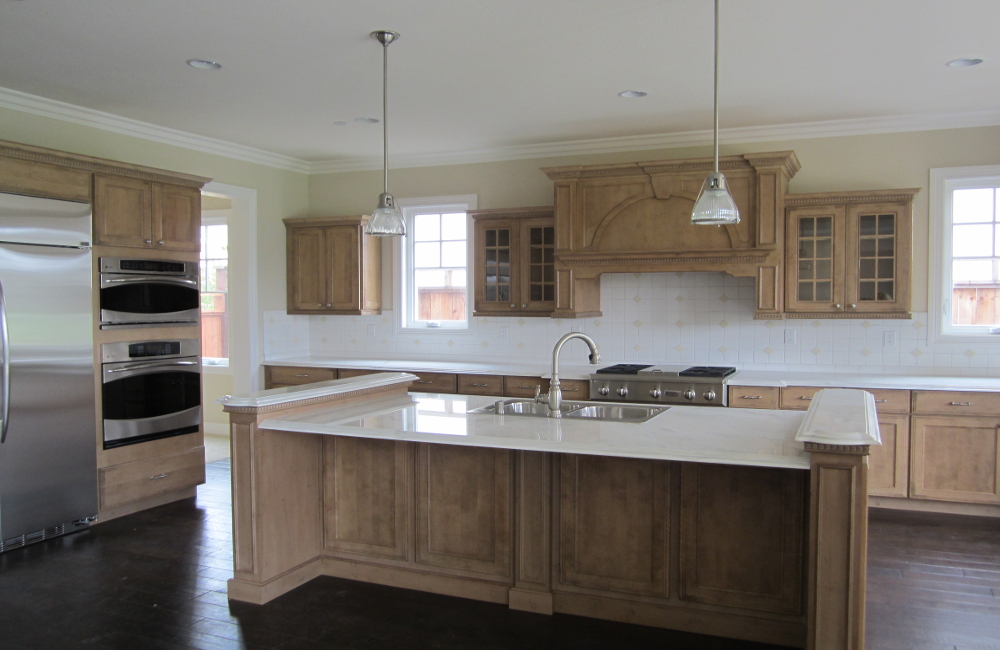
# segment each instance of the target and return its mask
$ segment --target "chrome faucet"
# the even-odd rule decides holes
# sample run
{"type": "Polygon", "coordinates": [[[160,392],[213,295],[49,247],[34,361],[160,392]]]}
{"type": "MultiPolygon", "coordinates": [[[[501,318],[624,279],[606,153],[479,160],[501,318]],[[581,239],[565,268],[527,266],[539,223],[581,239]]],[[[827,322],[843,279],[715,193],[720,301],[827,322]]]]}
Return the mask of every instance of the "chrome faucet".
{"type": "Polygon", "coordinates": [[[556,344],[553,351],[553,361],[549,392],[544,395],[540,395],[537,389],[535,401],[546,401],[549,408],[548,416],[557,418],[562,416],[561,408],[562,397],[558,372],[558,365],[561,349],[566,342],[575,338],[583,340],[588,346],[590,350],[589,360],[591,364],[597,365],[600,361],[600,355],[595,342],[587,335],[577,332],[572,332],[561,337],[556,344]]]}

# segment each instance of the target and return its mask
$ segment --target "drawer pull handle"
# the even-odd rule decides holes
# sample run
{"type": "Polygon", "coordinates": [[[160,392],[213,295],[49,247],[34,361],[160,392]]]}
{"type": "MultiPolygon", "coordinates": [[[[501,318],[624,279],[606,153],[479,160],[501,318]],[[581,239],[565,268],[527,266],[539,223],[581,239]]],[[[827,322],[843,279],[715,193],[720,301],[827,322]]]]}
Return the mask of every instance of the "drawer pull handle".
{"type": "Polygon", "coordinates": [[[762,399],[762,396],[756,395],[745,395],[741,396],[741,399],[757,400],[762,399]]]}
{"type": "Polygon", "coordinates": [[[569,388],[565,389],[562,389],[562,392],[577,392],[580,390],[577,388],[569,388]]]}
{"type": "Polygon", "coordinates": [[[535,388],[539,386],[533,385],[531,386],[521,385],[517,387],[520,389],[525,389],[530,390],[535,388]]]}
{"type": "Polygon", "coordinates": [[[295,377],[302,378],[306,378],[310,376],[307,374],[296,374],[295,377]]]}
{"type": "Polygon", "coordinates": [[[161,474],[161,475],[149,477],[149,480],[156,480],[165,478],[169,475],[167,474],[161,474]]]}
{"type": "Polygon", "coordinates": [[[429,381],[419,380],[418,380],[413,383],[422,384],[431,384],[434,382],[427,380],[429,381]]]}
{"type": "Polygon", "coordinates": [[[875,403],[886,403],[887,401],[887,399],[874,399],[875,403]]]}
{"type": "Polygon", "coordinates": [[[949,403],[949,404],[953,406],[971,406],[971,402],[957,402],[953,401],[949,403]]]}
{"type": "Polygon", "coordinates": [[[471,386],[476,387],[489,387],[489,384],[484,384],[472,383],[471,386]]]}
{"type": "Polygon", "coordinates": [[[814,398],[813,397],[807,396],[806,396],[801,396],[797,399],[801,400],[810,401],[814,398]]]}

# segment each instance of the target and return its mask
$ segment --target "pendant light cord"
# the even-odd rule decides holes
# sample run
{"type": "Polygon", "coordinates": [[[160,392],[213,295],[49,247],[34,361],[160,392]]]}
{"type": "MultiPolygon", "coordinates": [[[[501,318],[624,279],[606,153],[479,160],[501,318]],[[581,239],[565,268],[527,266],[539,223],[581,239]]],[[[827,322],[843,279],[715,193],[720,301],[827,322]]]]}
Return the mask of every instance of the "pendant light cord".
{"type": "Polygon", "coordinates": [[[714,29],[714,169],[715,173],[719,173],[719,68],[719,0],[715,0],[714,29]]]}
{"type": "Polygon", "coordinates": [[[388,194],[388,135],[387,112],[387,56],[388,46],[391,40],[387,40],[383,45],[383,138],[384,160],[384,192],[388,194]]]}

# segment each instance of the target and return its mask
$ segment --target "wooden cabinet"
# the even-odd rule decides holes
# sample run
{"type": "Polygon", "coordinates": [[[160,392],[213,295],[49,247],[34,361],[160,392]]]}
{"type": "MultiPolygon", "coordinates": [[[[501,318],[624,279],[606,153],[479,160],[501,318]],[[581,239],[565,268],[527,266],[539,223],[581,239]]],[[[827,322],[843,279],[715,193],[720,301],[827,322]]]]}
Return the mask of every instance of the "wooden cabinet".
{"type": "Polygon", "coordinates": [[[205,462],[204,447],[198,447],[182,453],[134,461],[100,469],[99,485],[100,505],[102,511],[118,507],[198,485],[205,482],[205,462]]]}
{"type": "Polygon", "coordinates": [[[964,417],[924,416],[914,415],[912,421],[910,496],[925,499],[982,504],[1000,504],[1000,416],[986,417],[968,416],[964,417]]]}
{"type": "Polygon", "coordinates": [[[779,389],[776,387],[744,387],[730,386],[728,405],[732,407],[767,409],[778,409],[779,405],[779,389]]]}
{"type": "Polygon", "coordinates": [[[911,286],[910,281],[912,200],[918,189],[798,195],[786,196],[785,311],[792,317],[909,317],[911,286]]]}
{"type": "Polygon", "coordinates": [[[368,217],[333,217],[318,219],[285,219],[287,262],[287,310],[289,314],[325,314],[368,315],[381,313],[381,242],[376,238],[365,234],[363,230],[368,217]]]}
{"type": "Polygon", "coordinates": [[[870,446],[869,467],[869,494],[875,496],[908,497],[910,418],[906,414],[879,414],[879,425],[882,444],[870,446]]]}
{"type": "Polygon", "coordinates": [[[552,208],[528,208],[508,210],[483,210],[468,213],[475,220],[474,239],[475,252],[474,267],[474,316],[501,315],[549,316],[554,309],[556,296],[555,253],[555,230],[552,208]]]}
{"type": "Polygon", "coordinates": [[[93,203],[96,244],[141,248],[198,252],[200,248],[201,193],[197,188],[148,181],[121,176],[95,174],[93,203]]]}
{"type": "Polygon", "coordinates": [[[503,395],[503,377],[491,375],[458,375],[457,380],[457,391],[459,394],[480,395],[494,395],[498,396],[503,395]]]}
{"type": "Polygon", "coordinates": [[[267,389],[307,384],[316,382],[332,380],[338,378],[337,370],[325,368],[268,366],[265,371],[265,382],[267,389]]]}
{"type": "Polygon", "coordinates": [[[410,388],[410,392],[445,393],[457,393],[457,378],[455,374],[441,373],[413,372],[419,378],[414,381],[410,388]]]}

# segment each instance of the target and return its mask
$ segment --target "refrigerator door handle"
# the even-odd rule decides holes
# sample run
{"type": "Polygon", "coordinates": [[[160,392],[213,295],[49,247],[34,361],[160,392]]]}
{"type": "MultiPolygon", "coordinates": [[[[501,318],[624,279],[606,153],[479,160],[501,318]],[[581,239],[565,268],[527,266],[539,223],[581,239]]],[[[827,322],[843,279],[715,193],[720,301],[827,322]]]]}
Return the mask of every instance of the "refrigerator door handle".
{"type": "Polygon", "coordinates": [[[0,353],[0,362],[2,366],[0,370],[0,397],[3,401],[0,407],[0,445],[5,441],[8,429],[9,421],[10,387],[10,374],[9,341],[6,307],[2,283],[0,283],[0,345],[2,345],[2,353],[0,353]]]}

